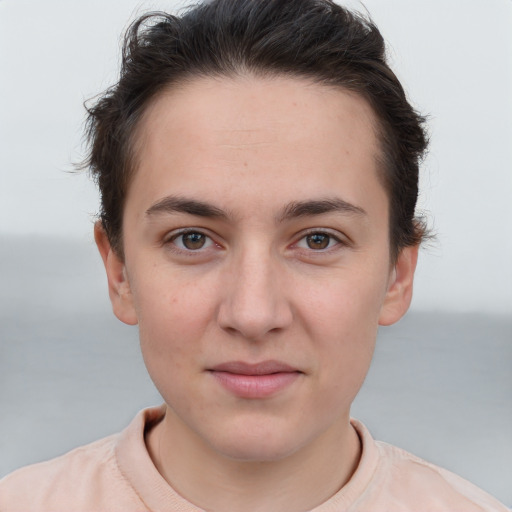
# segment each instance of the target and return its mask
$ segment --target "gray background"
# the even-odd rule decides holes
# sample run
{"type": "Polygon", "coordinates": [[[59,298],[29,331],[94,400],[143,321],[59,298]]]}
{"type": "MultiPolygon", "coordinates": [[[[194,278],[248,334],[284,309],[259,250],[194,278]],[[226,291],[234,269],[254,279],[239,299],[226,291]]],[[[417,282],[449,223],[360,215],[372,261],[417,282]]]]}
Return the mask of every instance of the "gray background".
{"type": "MultiPolygon", "coordinates": [[[[369,426],[375,437],[392,442],[461,474],[512,506],[512,347],[512,171],[512,77],[511,0],[474,1],[438,0],[423,2],[373,0],[365,3],[390,45],[390,59],[417,107],[431,116],[432,147],[423,169],[421,205],[438,233],[438,242],[421,253],[415,296],[410,315],[396,326],[381,330],[375,361],[353,412],[369,426]]],[[[124,427],[139,408],[161,401],[145,373],[138,350],[136,329],[122,325],[111,315],[102,268],[92,242],[92,218],[97,209],[97,194],[85,176],[67,173],[81,156],[82,102],[114,82],[119,57],[119,34],[133,16],[151,8],[174,8],[174,2],[1,0],[0,5],[0,419],[0,476],[23,464],[45,459],[124,427]]]]}

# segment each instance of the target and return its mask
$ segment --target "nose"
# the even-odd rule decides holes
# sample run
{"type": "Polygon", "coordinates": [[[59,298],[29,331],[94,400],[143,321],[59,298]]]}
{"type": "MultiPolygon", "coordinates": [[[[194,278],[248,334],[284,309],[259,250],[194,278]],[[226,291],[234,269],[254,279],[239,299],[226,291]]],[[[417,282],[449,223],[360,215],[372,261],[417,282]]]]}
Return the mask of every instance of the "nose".
{"type": "Polygon", "coordinates": [[[264,251],[252,251],[248,250],[229,264],[223,296],[218,312],[218,322],[220,327],[231,334],[237,334],[249,340],[261,340],[270,333],[275,333],[283,330],[291,324],[293,315],[291,305],[287,297],[287,291],[283,277],[283,271],[276,259],[264,251]]]}

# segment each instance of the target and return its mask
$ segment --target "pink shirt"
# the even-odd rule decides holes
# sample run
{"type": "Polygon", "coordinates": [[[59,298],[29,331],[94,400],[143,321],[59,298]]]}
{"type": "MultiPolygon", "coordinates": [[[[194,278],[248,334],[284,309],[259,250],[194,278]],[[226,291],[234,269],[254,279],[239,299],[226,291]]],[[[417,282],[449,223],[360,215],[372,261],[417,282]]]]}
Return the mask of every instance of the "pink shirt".
{"type": "MultiPolygon", "coordinates": [[[[156,407],[141,411],[123,432],[76,449],[56,459],[23,468],[0,480],[0,512],[145,512],[188,512],[200,510],[175,492],[157,471],[147,451],[144,440],[144,427],[159,421],[165,409],[156,407]]],[[[357,469],[348,483],[335,495],[314,510],[314,512],[461,512],[486,511],[505,512],[509,510],[492,497],[472,484],[450,472],[427,462],[403,450],[382,442],[375,442],[362,422],[351,420],[362,441],[362,456],[357,469]]]]}

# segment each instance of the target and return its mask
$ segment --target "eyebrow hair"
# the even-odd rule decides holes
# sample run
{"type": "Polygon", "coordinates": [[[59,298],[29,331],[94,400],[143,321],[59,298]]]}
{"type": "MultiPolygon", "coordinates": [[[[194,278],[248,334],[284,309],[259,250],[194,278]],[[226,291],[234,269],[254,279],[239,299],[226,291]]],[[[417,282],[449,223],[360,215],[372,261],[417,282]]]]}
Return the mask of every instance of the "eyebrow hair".
{"type": "Polygon", "coordinates": [[[367,215],[366,211],[360,207],[345,201],[339,198],[332,198],[328,199],[305,201],[301,201],[293,202],[286,206],[282,212],[278,217],[279,222],[299,217],[319,215],[327,213],[336,212],[353,215],[367,215]]]}
{"type": "MultiPolygon", "coordinates": [[[[328,199],[303,201],[294,201],[285,206],[282,211],[276,218],[277,223],[300,217],[320,215],[327,213],[335,212],[353,215],[366,215],[365,210],[339,198],[332,198],[328,199]]],[[[201,217],[205,217],[223,219],[228,219],[229,215],[223,210],[215,206],[205,202],[178,196],[167,196],[154,204],[149,208],[145,212],[148,217],[156,214],[184,213],[201,217]]]]}
{"type": "Polygon", "coordinates": [[[228,217],[224,211],[210,204],[200,201],[185,198],[177,196],[167,196],[151,206],[145,212],[147,216],[164,213],[185,213],[197,216],[204,217],[220,218],[225,219],[228,217]]]}

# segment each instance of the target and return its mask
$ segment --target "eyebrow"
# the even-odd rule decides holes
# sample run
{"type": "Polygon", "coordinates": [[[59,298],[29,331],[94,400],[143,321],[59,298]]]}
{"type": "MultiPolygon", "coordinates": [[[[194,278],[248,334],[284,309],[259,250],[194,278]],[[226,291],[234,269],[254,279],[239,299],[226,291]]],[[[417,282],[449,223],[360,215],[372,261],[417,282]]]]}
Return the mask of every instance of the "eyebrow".
{"type": "MultiPolygon", "coordinates": [[[[328,198],[324,199],[303,201],[294,201],[285,206],[281,212],[275,217],[278,223],[301,217],[321,215],[327,213],[339,213],[351,215],[366,215],[365,210],[340,198],[328,198]]],[[[146,210],[146,215],[151,216],[159,214],[163,214],[184,213],[201,217],[214,218],[226,220],[230,217],[225,211],[211,204],[205,202],[178,196],[167,196],[156,203],[146,210]]]]}
{"type": "Polygon", "coordinates": [[[168,196],[159,201],[146,210],[146,215],[151,216],[157,214],[184,213],[201,217],[227,219],[228,215],[223,210],[212,205],[204,202],[176,196],[168,196]]]}
{"type": "Polygon", "coordinates": [[[284,208],[281,214],[277,218],[278,222],[281,222],[295,218],[307,216],[313,216],[328,213],[339,213],[353,215],[366,215],[366,211],[362,208],[352,204],[339,198],[329,198],[327,199],[292,202],[284,208]]]}

